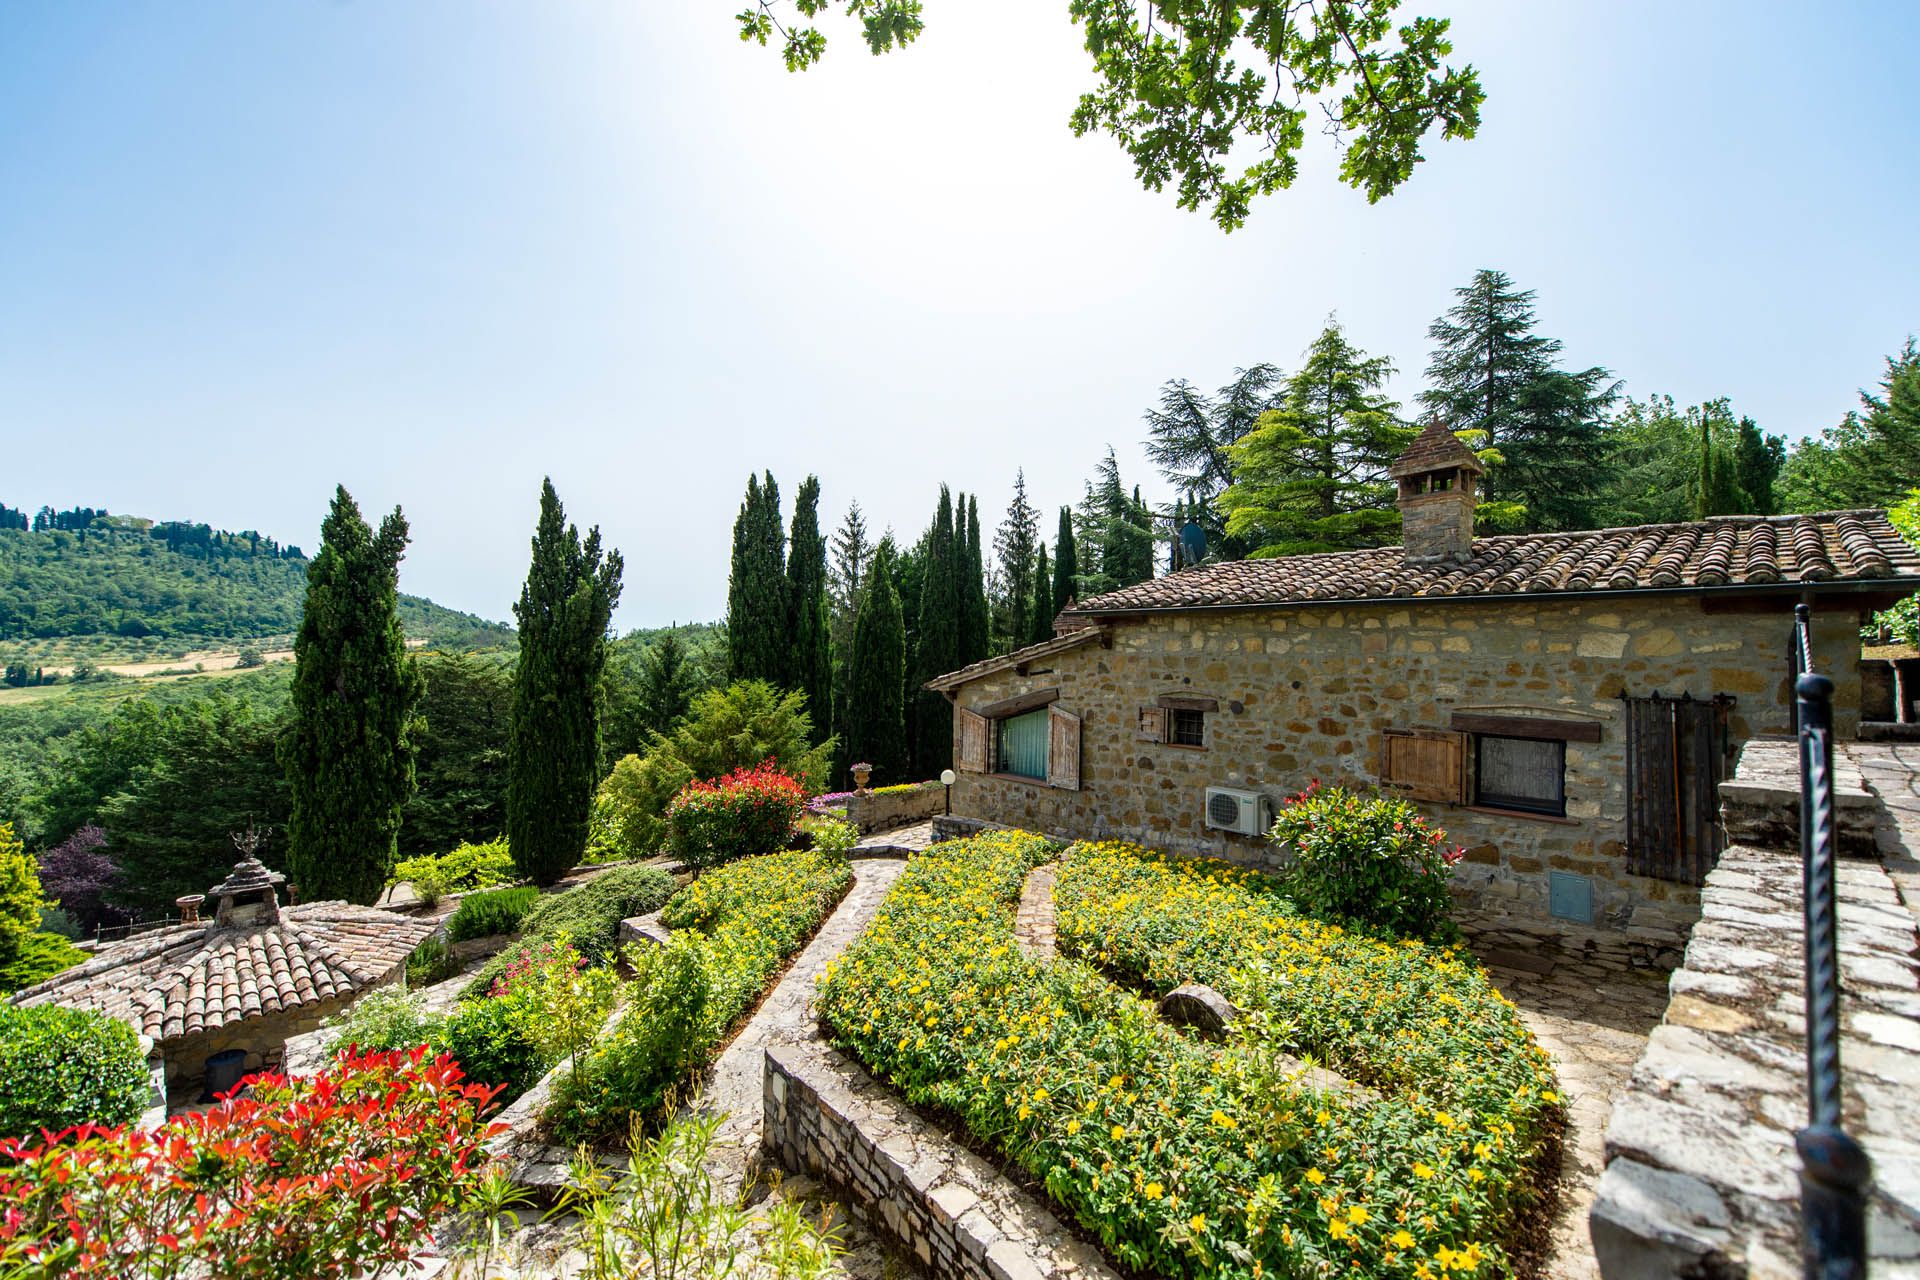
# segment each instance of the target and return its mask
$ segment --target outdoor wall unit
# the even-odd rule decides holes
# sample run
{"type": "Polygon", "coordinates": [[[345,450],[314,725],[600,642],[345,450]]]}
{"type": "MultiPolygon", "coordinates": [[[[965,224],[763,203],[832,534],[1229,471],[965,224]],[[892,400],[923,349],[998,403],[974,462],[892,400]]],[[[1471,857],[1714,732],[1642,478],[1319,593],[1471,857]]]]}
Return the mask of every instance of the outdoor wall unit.
{"type": "Polygon", "coordinates": [[[1265,795],[1253,790],[1225,787],[1207,787],[1205,794],[1204,819],[1206,828],[1250,836],[1261,836],[1272,824],[1271,803],[1265,795]]]}

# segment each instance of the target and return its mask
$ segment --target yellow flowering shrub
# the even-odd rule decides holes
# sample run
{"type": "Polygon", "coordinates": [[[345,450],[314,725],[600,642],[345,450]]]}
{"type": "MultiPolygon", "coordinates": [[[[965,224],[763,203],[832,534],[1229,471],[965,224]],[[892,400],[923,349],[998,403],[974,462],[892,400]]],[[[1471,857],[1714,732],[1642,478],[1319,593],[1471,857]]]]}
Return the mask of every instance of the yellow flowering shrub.
{"type": "Polygon", "coordinates": [[[1510,1275],[1504,1243],[1533,1192],[1528,1168],[1558,1110],[1551,1061],[1469,958],[1416,943],[1382,944],[1295,916],[1269,878],[1218,863],[1164,859],[1129,845],[1076,845],[1063,855],[1055,891],[1062,958],[1047,964],[1026,957],[1012,942],[1013,917],[1027,871],[1056,856],[1057,847],[1027,833],[992,833],[936,846],[910,863],[869,928],[822,979],[821,1013],[837,1039],[915,1103],[942,1108],[1027,1170],[1125,1266],[1161,1276],[1510,1275]],[[1162,1022],[1136,990],[1162,991],[1187,980],[1209,981],[1245,1011],[1232,1038],[1215,1046],[1162,1022]],[[1355,1091],[1319,1088],[1279,1055],[1313,1059],[1362,1086],[1355,1091]]]}

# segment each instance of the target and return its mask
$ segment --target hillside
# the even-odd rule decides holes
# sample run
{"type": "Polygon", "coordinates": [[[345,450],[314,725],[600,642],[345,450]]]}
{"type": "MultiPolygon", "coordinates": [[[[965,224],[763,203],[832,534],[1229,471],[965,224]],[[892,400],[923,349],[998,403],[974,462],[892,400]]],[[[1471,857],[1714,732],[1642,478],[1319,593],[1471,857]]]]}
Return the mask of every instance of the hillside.
{"type": "MultiPolygon", "coordinates": [[[[253,531],[230,532],[199,525],[84,512],[58,513],[60,527],[52,517],[29,528],[0,524],[0,651],[11,661],[55,663],[74,660],[117,661],[286,642],[298,626],[308,560],[298,547],[283,546],[253,531]]],[[[512,642],[511,628],[403,594],[399,610],[410,637],[444,647],[485,647],[512,642]]]]}

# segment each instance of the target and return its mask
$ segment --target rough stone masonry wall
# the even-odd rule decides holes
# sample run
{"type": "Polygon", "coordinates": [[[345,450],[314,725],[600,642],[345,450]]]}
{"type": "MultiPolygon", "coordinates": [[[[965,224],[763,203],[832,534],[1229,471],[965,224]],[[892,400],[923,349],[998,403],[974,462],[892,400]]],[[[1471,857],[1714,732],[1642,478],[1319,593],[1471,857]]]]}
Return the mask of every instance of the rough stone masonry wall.
{"type": "MultiPolygon", "coordinates": [[[[957,703],[970,709],[1028,692],[1059,688],[1058,707],[1082,717],[1082,790],[1071,791],[1024,779],[963,773],[954,789],[955,814],[1069,837],[1130,838],[1158,848],[1261,864],[1273,856],[1265,840],[1205,831],[1200,813],[1207,785],[1250,786],[1279,800],[1310,782],[1370,785],[1378,778],[1382,729],[1447,727],[1454,710],[1591,719],[1601,725],[1601,742],[1567,744],[1567,821],[1432,804],[1421,808],[1468,849],[1454,885],[1464,923],[1496,944],[1543,940],[1576,945],[1596,959],[1673,963],[1698,908],[1695,889],[1625,871],[1626,765],[1621,694],[1735,694],[1730,730],[1736,743],[1756,733],[1785,731],[1787,604],[1752,613],[1706,613],[1695,598],[1650,596],[1608,600],[1417,603],[1162,615],[1112,621],[1111,649],[1092,644],[1040,660],[1023,676],[1006,670],[960,688],[957,703]],[[1140,741],[1136,713],[1162,695],[1216,697],[1220,710],[1207,714],[1204,749],[1140,741]],[[1552,919],[1548,908],[1549,869],[1592,877],[1595,919],[1591,929],[1552,919]]],[[[1814,646],[1817,658],[1858,652],[1853,612],[1816,612],[1814,646]]],[[[1857,663],[1827,661],[1843,716],[1858,705],[1857,663]]]]}
{"type": "MultiPolygon", "coordinates": [[[[1596,1255],[1606,1280],[1798,1276],[1798,1164],[1792,1133],[1807,1123],[1801,868],[1797,851],[1735,845],[1709,876],[1684,967],[1671,975],[1671,1003],[1613,1111],[1606,1136],[1608,1162],[1589,1219],[1596,1255]]],[[[1920,998],[1914,917],[1901,903],[1892,880],[1877,862],[1847,859],[1837,865],[1845,1125],[1875,1162],[1868,1235],[1875,1276],[1920,1274],[1920,998]]]]}
{"type": "Polygon", "coordinates": [[[765,1051],[763,1147],[767,1155],[785,1168],[817,1177],[843,1196],[856,1219],[889,1236],[939,1280],[1041,1280],[1045,1277],[1119,1280],[1094,1249],[1076,1238],[1038,1201],[914,1113],[849,1059],[824,1045],[776,1045],[765,1051]]]}
{"type": "Polygon", "coordinates": [[[848,797],[846,807],[847,819],[854,824],[863,835],[925,821],[941,812],[945,798],[945,788],[937,783],[921,783],[912,791],[877,794],[870,791],[865,796],[856,793],[848,797]]]}

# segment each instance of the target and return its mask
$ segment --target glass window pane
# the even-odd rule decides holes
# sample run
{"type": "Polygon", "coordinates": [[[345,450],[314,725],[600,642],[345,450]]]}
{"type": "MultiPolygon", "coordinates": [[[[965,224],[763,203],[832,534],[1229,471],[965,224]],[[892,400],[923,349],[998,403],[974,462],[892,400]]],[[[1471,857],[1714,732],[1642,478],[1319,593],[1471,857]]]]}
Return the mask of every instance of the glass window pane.
{"type": "Polygon", "coordinates": [[[1044,780],[1047,776],[1049,731],[1049,712],[1042,709],[1002,720],[997,723],[999,771],[1015,775],[1044,780]]]}
{"type": "Polygon", "coordinates": [[[1483,804],[1558,814],[1564,812],[1564,746],[1563,742],[1490,736],[1477,738],[1477,800],[1483,804]]]}

